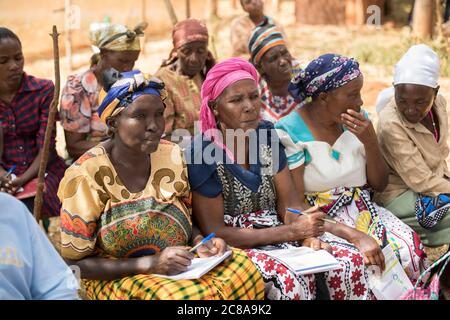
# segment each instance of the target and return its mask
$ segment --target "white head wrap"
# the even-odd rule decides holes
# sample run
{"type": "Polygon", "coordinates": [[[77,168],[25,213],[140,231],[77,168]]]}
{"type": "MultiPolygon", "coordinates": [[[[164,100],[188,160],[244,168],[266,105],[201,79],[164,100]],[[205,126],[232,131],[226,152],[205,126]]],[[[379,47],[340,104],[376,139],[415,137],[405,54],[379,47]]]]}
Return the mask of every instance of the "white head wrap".
{"type": "MultiPolygon", "coordinates": [[[[395,66],[394,73],[394,85],[401,84],[415,84],[422,85],[434,88],[438,87],[438,82],[440,70],[440,61],[438,55],[428,46],[424,44],[419,44],[411,47],[398,62],[395,66]]],[[[393,87],[383,90],[379,95],[376,104],[376,109],[378,113],[385,107],[394,96],[395,92],[393,87]]]]}
{"type": "Polygon", "coordinates": [[[401,84],[415,84],[422,85],[434,88],[438,86],[439,73],[440,69],[440,61],[438,56],[429,46],[422,44],[415,45],[410,48],[395,66],[394,77],[394,85],[401,84]]]}

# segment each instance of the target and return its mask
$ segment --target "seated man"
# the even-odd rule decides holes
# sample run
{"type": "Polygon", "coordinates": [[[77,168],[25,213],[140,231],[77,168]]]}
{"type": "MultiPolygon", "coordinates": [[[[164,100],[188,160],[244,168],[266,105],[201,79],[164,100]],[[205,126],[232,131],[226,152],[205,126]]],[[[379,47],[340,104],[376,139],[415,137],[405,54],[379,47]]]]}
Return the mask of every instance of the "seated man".
{"type": "Polygon", "coordinates": [[[439,60],[437,54],[430,48],[424,44],[411,47],[395,67],[394,82],[394,87],[387,89],[380,94],[377,109],[379,111],[378,138],[383,155],[390,168],[388,187],[381,193],[377,195],[377,200],[418,233],[426,246],[435,247],[450,243],[450,217],[447,213],[450,202],[450,190],[449,173],[446,162],[449,152],[447,143],[448,133],[448,118],[446,108],[446,102],[443,96],[438,94],[439,60]]]}
{"type": "Polygon", "coordinates": [[[77,291],[78,287],[75,277],[51,244],[23,203],[4,193],[0,193],[0,207],[9,209],[1,211],[0,218],[0,300],[73,300],[78,299],[77,291]]]}

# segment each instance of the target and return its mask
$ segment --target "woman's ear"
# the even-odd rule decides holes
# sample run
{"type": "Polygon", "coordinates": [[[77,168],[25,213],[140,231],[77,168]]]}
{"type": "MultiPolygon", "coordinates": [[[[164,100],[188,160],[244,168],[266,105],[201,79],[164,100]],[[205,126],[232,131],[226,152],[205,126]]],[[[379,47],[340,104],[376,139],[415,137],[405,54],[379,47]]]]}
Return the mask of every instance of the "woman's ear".
{"type": "Polygon", "coordinates": [[[209,101],[208,102],[208,107],[210,107],[213,112],[214,116],[216,117],[218,116],[217,105],[217,101],[215,100],[211,100],[209,101]]]}
{"type": "Polygon", "coordinates": [[[117,132],[117,117],[108,117],[106,120],[106,124],[108,128],[108,131],[114,134],[115,133],[117,132]]]}
{"type": "Polygon", "coordinates": [[[255,65],[256,68],[261,77],[265,76],[264,75],[264,70],[260,61],[259,63],[255,65]]]}
{"type": "Polygon", "coordinates": [[[319,103],[326,104],[328,103],[328,98],[329,100],[328,94],[325,92],[321,92],[318,97],[318,99],[317,99],[319,103]]]}
{"type": "Polygon", "coordinates": [[[438,85],[435,89],[435,97],[433,98],[436,98],[439,92],[440,86],[438,85]]]}

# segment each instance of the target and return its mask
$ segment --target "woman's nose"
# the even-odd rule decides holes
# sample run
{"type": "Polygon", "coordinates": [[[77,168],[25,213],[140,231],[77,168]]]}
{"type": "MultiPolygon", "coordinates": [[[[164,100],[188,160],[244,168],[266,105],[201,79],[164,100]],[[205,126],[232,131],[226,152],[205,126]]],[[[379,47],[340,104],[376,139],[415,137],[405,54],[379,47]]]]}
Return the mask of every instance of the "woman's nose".
{"type": "Polygon", "coordinates": [[[155,121],[152,120],[148,122],[147,127],[147,131],[149,131],[153,132],[157,131],[157,126],[155,121]]]}

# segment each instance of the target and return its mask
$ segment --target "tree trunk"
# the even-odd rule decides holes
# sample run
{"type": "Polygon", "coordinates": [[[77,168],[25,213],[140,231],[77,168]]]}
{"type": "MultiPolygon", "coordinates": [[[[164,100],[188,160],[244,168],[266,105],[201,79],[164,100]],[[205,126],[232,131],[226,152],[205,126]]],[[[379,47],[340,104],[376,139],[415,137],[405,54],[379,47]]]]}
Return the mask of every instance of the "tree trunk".
{"type": "Polygon", "coordinates": [[[430,0],[415,0],[413,15],[413,31],[414,35],[420,38],[431,38],[433,29],[433,19],[434,1],[430,0]]]}
{"type": "Polygon", "coordinates": [[[218,0],[208,0],[208,2],[207,19],[209,20],[213,18],[217,18],[218,16],[218,0]]]}

